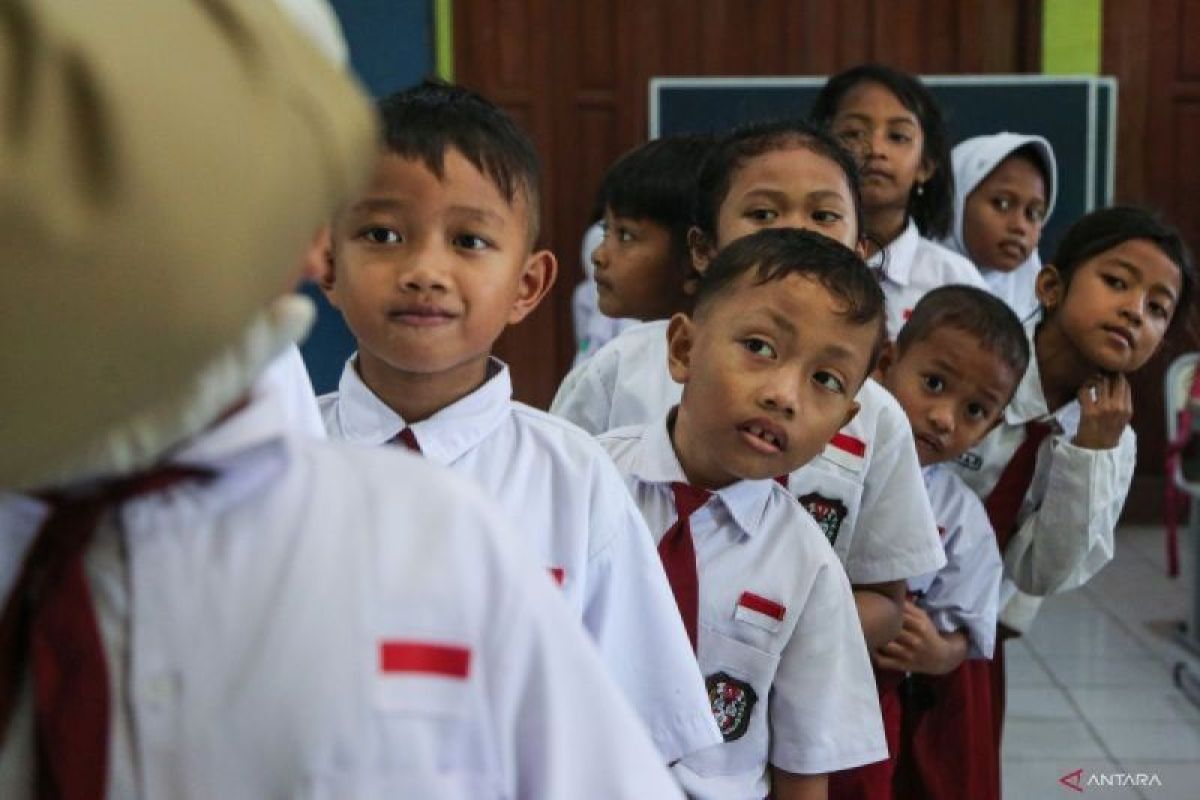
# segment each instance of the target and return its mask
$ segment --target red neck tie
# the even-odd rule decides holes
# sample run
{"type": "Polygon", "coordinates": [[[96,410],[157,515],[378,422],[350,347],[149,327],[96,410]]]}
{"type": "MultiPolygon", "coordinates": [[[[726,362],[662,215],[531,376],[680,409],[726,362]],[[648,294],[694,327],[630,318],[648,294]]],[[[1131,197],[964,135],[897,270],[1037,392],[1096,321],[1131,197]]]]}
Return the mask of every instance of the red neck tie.
{"type": "Polygon", "coordinates": [[[995,486],[986,499],[985,508],[994,529],[1001,553],[1016,530],[1018,513],[1032,480],[1039,448],[1042,442],[1052,429],[1048,423],[1033,421],[1026,424],[1025,439],[1016,450],[1001,474],[995,486]]]}
{"type": "Polygon", "coordinates": [[[389,443],[402,445],[411,451],[419,455],[423,452],[411,428],[406,427],[398,433],[389,443]]]}
{"type": "Polygon", "coordinates": [[[26,664],[30,665],[34,683],[34,713],[37,744],[36,797],[40,800],[99,800],[105,796],[108,767],[109,704],[107,663],[84,568],[84,553],[105,511],[137,496],[157,492],[185,480],[211,477],[211,473],[196,469],[167,467],[104,485],[97,491],[78,497],[48,496],[53,508],[29,550],[0,619],[0,742],[4,737],[18,697],[26,664]]]}
{"type": "Polygon", "coordinates": [[[658,549],[661,560],[694,651],[697,643],[697,624],[699,597],[699,587],[695,552],[689,520],[691,515],[706,503],[713,493],[683,483],[675,482],[671,484],[678,518],[661,539],[658,549]]]}

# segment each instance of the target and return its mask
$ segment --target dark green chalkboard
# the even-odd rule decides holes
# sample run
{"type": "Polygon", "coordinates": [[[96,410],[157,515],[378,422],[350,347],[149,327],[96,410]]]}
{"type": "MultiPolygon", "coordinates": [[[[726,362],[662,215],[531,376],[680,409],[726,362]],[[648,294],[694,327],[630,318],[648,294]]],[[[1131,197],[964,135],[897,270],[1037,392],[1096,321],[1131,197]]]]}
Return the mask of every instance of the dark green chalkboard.
{"type": "MultiPolygon", "coordinates": [[[[1068,225],[1089,210],[1111,204],[1115,168],[1114,153],[1117,86],[1114,78],[1088,76],[990,75],[921,76],[943,107],[951,144],[969,137],[1003,130],[1042,135],[1054,146],[1059,175],[1059,193],[1055,212],[1044,231],[1041,250],[1045,257],[1068,225]]],[[[805,115],[826,77],[744,77],[688,78],[653,78],[650,85],[650,132],[652,137],[688,132],[718,132],[747,121],[805,115]]]]}

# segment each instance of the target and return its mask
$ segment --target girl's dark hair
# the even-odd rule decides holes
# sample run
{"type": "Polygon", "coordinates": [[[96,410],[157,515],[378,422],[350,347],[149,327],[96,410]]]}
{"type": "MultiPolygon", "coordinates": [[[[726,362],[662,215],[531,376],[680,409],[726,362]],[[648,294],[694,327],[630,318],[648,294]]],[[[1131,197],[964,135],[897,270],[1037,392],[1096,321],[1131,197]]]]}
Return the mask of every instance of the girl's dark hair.
{"type": "Polygon", "coordinates": [[[1180,291],[1168,330],[1174,330],[1181,319],[1190,316],[1192,296],[1196,280],[1196,267],[1191,253],[1178,230],[1144,208],[1129,206],[1117,206],[1091,212],[1074,223],[1065,233],[1059,243],[1051,263],[1056,268],[1065,288],[1069,287],[1073,274],[1082,263],[1104,252],[1131,240],[1140,239],[1152,242],[1179,268],[1181,278],[1180,291]]]}
{"type": "Polygon", "coordinates": [[[703,165],[697,183],[694,217],[696,226],[715,243],[717,218],[720,207],[728,194],[734,173],[752,158],[770,152],[800,146],[834,162],[845,176],[852,200],[857,232],[860,236],[864,233],[857,165],[854,157],[825,130],[803,120],[790,119],[759,122],[738,127],[717,141],[703,165]]]}
{"type": "MultiPolygon", "coordinates": [[[[878,281],[860,256],[839,242],[816,232],[791,228],[768,228],[740,238],[721,249],[699,280],[694,307],[696,316],[701,316],[706,307],[731,291],[741,276],[752,272],[755,286],[781,280],[793,274],[809,277],[818,282],[845,307],[844,315],[852,324],[873,326],[877,333],[864,377],[873,370],[886,338],[884,296],[878,281]]],[[[805,320],[796,320],[802,326],[805,320]]]]}
{"type": "Polygon", "coordinates": [[[714,142],[713,137],[698,135],[678,135],[649,141],[628,152],[613,164],[605,175],[597,194],[601,212],[607,207],[618,216],[652,221],[669,231],[675,252],[687,256],[687,232],[693,224],[693,210],[698,173],[714,142]]]}
{"type": "Polygon", "coordinates": [[[868,82],[878,83],[892,93],[917,119],[923,134],[922,157],[934,165],[934,171],[919,195],[915,185],[909,195],[908,211],[923,236],[933,239],[945,238],[950,232],[955,194],[954,178],[947,135],[940,107],[927,88],[917,77],[884,65],[868,64],[849,69],[830,78],[818,95],[810,112],[811,119],[825,126],[831,124],[845,95],[858,85],[868,82]]]}
{"type": "Polygon", "coordinates": [[[1030,348],[1028,338],[1018,317],[1006,303],[985,290],[965,285],[947,285],[932,290],[924,295],[913,309],[911,315],[899,332],[896,341],[897,350],[902,354],[912,346],[928,338],[934,331],[944,328],[951,328],[975,337],[984,349],[994,354],[1014,370],[1019,380],[1026,370],[1030,357],[1030,348]]]}
{"type": "Polygon", "coordinates": [[[536,150],[529,136],[502,110],[477,93],[462,87],[434,80],[427,81],[380,99],[377,104],[382,131],[382,144],[388,152],[409,159],[418,159],[439,179],[443,178],[445,151],[453,147],[497,188],[511,206],[520,192],[526,201],[532,242],[537,238],[539,227],[539,193],[540,165],[536,150]]]}

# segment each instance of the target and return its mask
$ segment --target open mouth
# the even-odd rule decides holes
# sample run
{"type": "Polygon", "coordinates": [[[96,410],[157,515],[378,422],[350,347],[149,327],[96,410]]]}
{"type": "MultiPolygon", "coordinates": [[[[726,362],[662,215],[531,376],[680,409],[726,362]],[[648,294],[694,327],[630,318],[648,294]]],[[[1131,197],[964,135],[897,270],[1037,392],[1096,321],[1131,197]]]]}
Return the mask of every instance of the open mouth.
{"type": "Polygon", "coordinates": [[[755,420],[739,426],[738,429],[745,441],[760,452],[771,455],[783,452],[787,446],[787,436],[782,430],[770,423],[763,420],[755,420]]]}
{"type": "Polygon", "coordinates": [[[1023,244],[1013,241],[1004,241],[999,244],[999,249],[1001,253],[1011,258],[1018,260],[1022,260],[1026,258],[1028,254],[1028,250],[1023,244]]]}
{"type": "Polygon", "coordinates": [[[935,437],[926,433],[915,433],[914,437],[918,445],[920,445],[934,453],[940,453],[943,447],[940,441],[935,437]]]}

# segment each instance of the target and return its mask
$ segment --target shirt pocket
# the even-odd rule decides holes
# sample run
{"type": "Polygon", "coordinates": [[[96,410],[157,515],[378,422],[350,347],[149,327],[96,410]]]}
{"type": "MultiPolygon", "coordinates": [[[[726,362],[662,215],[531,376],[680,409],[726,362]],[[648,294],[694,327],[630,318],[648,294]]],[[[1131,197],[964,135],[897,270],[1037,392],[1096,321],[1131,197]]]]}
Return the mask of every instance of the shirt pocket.
{"type": "Polygon", "coordinates": [[[483,798],[500,797],[500,777],[491,739],[486,734],[487,709],[483,709],[478,688],[472,678],[410,673],[374,675],[366,716],[368,734],[361,748],[351,752],[317,777],[313,797],[414,797],[483,798]]]}
{"type": "Polygon", "coordinates": [[[711,709],[726,742],[688,756],[685,760],[689,768],[703,776],[729,775],[765,769],[768,749],[769,718],[768,709],[771,685],[781,660],[778,656],[711,627],[703,627],[700,632],[699,655],[711,709]]]}

